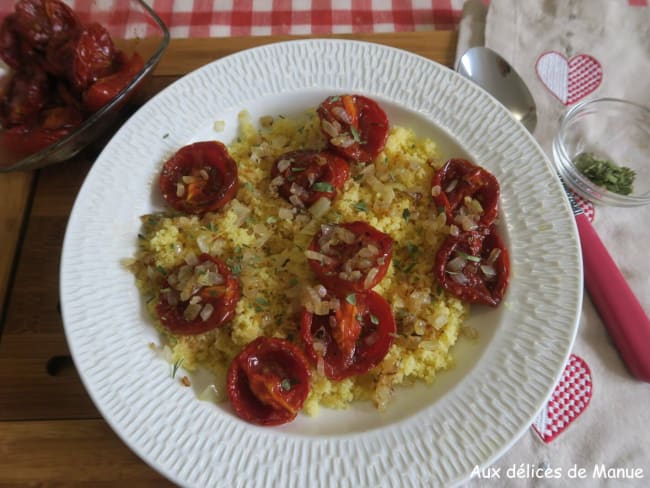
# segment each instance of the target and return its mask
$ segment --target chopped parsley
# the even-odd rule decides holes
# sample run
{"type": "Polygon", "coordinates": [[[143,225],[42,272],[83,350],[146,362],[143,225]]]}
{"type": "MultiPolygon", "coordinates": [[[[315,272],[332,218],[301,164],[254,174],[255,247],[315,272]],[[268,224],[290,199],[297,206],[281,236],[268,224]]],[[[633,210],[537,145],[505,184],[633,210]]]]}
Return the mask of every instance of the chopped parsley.
{"type": "Polygon", "coordinates": [[[347,295],[346,298],[345,298],[347,302],[353,305],[356,305],[356,295],[353,293],[347,295]]]}
{"type": "Polygon", "coordinates": [[[627,167],[620,166],[610,160],[597,158],[593,153],[580,153],[573,161],[577,169],[592,182],[597,185],[605,188],[610,191],[623,195],[629,195],[633,190],[633,183],[636,175],[634,171],[627,167]]]}
{"type": "Polygon", "coordinates": [[[246,181],[244,184],[244,186],[249,192],[253,192],[254,191],[254,187],[252,183],[250,181],[246,181]]]}
{"type": "Polygon", "coordinates": [[[287,392],[291,390],[294,384],[292,380],[289,378],[284,378],[281,382],[281,387],[283,391],[287,392]]]}
{"type": "Polygon", "coordinates": [[[184,360],[184,358],[180,358],[175,362],[171,365],[171,378],[174,379],[184,360]]]}
{"type": "Polygon", "coordinates": [[[291,170],[293,172],[301,172],[305,170],[307,168],[303,167],[292,167],[291,170]]]}
{"type": "Polygon", "coordinates": [[[481,258],[479,256],[475,256],[467,254],[457,249],[454,251],[463,259],[475,262],[481,262],[481,258]]]}
{"type": "Polygon", "coordinates": [[[379,320],[377,316],[371,314],[370,316],[370,320],[372,324],[377,325],[379,324],[379,320]]]}
{"type": "Polygon", "coordinates": [[[366,212],[368,211],[368,207],[366,203],[362,201],[360,201],[354,205],[353,208],[358,211],[362,212],[366,212]]]}
{"type": "Polygon", "coordinates": [[[411,214],[410,209],[407,207],[406,209],[405,207],[402,213],[402,217],[407,221],[409,221],[411,214]]]}
{"type": "Polygon", "coordinates": [[[356,143],[362,143],[358,130],[353,126],[350,126],[350,131],[353,138],[356,143]]]}
{"type": "Polygon", "coordinates": [[[317,182],[312,185],[312,189],[315,191],[322,192],[333,192],[334,190],[333,186],[329,183],[325,182],[317,182]]]}

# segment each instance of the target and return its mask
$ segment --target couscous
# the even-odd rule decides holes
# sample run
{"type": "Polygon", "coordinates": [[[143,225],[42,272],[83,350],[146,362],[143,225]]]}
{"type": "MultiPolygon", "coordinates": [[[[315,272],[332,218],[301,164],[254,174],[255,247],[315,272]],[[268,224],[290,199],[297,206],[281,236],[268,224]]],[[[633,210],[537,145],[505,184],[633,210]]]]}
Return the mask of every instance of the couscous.
{"type": "MultiPolygon", "coordinates": [[[[384,148],[374,158],[374,164],[350,164],[350,175],[332,201],[321,201],[308,208],[300,208],[281,196],[273,183],[272,166],[282,154],[292,151],[326,148],[328,141],[321,128],[316,110],[310,108],[300,117],[267,116],[255,122],[245,110],[239,117],[238,137],[228,146],[228,152],[237,165],[239,183],[236,195],[221,209],[201,215],[189,215],[171,212],[143,216],[137,253],[131,266],[153,321],[162,333],[171,352],[171,360],[189,371],[202,367],[214,374],[216,391],[224,392],[225,372],[234,358],[249,344],[261,336],[281,338],[303,347],[300,335],[301,310],[315,297],[323,297],[321,285],[308,262],[310,241],[325,227],[360,220],[392,238],[392,259],[382,279],[372,290],[388,300],[396,325],[389,350],[383,359],[367,373],[338,380],[329,379],[318,364],[312,364],[309,393],[301,410],[315,416],[321,407],[345,409],[355,400],[371,400],[380,410],[385,408],[399,385],[407,386],[419,380],[431,383],[439,372],[454,366],[452,351],[468,316],[468,305],[442,289],[433,272],[437,251],[445,239],[459,230],[432,201],[431,178],[443,165],[433,140],[419,137],[409,128],[394,126],[390,128],[384,148]],[[207,254],[225,262],[239,282],[241,298],[237,301],[233,316],[224,326],[194,335],[177,335],[162,326],[156,307],[168,283],[168,275],[180,266],[197,262],[197,257],[207,254]]],[[[207,312],[199,306],[193,315],[207,312]]]]}

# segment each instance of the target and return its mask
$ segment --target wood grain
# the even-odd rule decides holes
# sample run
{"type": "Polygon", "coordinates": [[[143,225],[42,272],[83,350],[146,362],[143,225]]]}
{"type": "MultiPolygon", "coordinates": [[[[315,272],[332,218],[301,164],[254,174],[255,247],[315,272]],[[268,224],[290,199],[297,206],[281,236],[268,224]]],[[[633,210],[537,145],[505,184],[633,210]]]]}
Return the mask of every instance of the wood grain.
{"type": "MultiPolygon", "coordinates": [[[[271,43],[291,40],[315,38],[317,36],[262,36],[258,37],[237,37],[225,39],[217,38],[199,40],[191,39],[182,39],[172,40],[168,51],[163,57],[156,71],[157,75],[180,76],[200,67],[209,62],[243,50],[271,43]]],[[[457,33],[453,31],[436,31],[430,32],[395,33],[385,34],[368,34],[325,36],[319,37],[350,39],[387,45],[413,52],[447,66],[452,66],[454,62],[457,33]]]]}
{"type": "Polygon", "coordinates": [[[83,484],[87,486],[117,486],[124,483],[128,486],[150,486],[161,487],[174,486],[144,463],[124,445],[103,420],[77,420],[71,421],[13,422],[0,422],[0,486],[41,486],[46,482],[48,486],[54,484],[69,486],[83,484]]]}
{"type": "Polygon", "coordinates": [[[2,320],[5,310],[5,300],[17,245],[19,238],[25,211],[27,207],[33,179],[33,172],[12,173],[0,174],[0,334],[2,330],[2,320]]]}
{"type": "MultiPolygon", "coordinates": [[[[168,486],[165,481],[132,453],[110,429],[101,417],[85,391],[69,355],[60,314],[58,282],[60,254],[67,221],[77,193],[95,158],[114,132],[109,130],[103,138],[68,162],[38,170],[38,174],[18,173],[0,176],[0,292],[12,268],[15,272],[7,297],[5,322],[0,344],[0,486],[11,485],[57,484],[114,485],[125,482],[142,486],[168,486]],[[14,263],[14,247],[23,227],[24,233],[17,259],[14,263]],[[32,205],[25,226],[21,224],[25,209],[32,205]]],[[[180,76],[209,62],[241,50],[272,42],[293,39],[288,37],[254,37],[250,38],[172,40],[154,76],[136,100],[142,103],[180,76]]],[[[453,62],[456,34],[452,32],[429,32],[354,36],[355,39],[376,42],[408,50],[447,65],[453,62]]]]}

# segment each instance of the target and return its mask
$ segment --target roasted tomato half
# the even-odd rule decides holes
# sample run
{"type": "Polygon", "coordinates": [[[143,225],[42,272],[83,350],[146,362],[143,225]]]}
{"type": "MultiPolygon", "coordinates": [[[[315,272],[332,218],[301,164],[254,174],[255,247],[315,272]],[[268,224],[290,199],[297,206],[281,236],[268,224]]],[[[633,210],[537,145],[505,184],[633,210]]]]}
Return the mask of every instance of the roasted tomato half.
{"type": "Polygon", "coordinates": [[[334,225],[323,225],[320,231],[315,235],[306,252],[309,263],[312,269],[326,288],[342,292],[359,292],[373,288],[385,275],[392,259],[393,239],[387,234],[381,232],[362,220],[334,225]]]}
{"type": "Polygon", "coordinates": [[[69,6],[58,0],[20,0],[15,6],[15,29],[25,41],[35,48],[44,50],[47,45],[61,42],[75,33],[79,25],[79,21],[76,15],[69,6]]]}
{"type": "Polygon", "coordinates": [[[125,59],[123,55],[119,55],[120,65],[116,72],[108,76],[99,79],[88,88],[83,94],[83,103],[87,110],[93,112],[97,111],[118,95],[136,76],[144,68],[144,62],[138,53],[134,53],[130,60],[125,59]]]}
{"type": "Polygon", "coordinates": [[[436,206],[444,208],[448,224],[456,222],[466,230],[474,225],[489,226],[493,223],[497,215],[500,190],[498,181],[490,172],[464,159],[449,159],[442,168],[435,173],[432,179],[432,195],[436,206]],[[480,202],[480,209],[466,207],[466,196],[480,202]],[[468,221],[468,225],[462,225],[464,219],[468,221]]]}
{"type": "Polygon", "coordinates": [[[167,203],[177,210],[187,213],[198,214],[215,211],[221,208],[235,196],[238,188],[238,175],[237,166],[224,145],[217,141],[205,141],[185,146],[175,153],[164,165],[161,172],[159,183],[162,194],[167,203]]]}
{"type": "Polygon", "coordinates": [[[104,27],[97,23],[91,23],[81,29],[74,39],[70,41],[72,45],[71,54],[67,62],[67,77],[74,87],[81,91],[85,89],[97,80],[113,73],[115,59],[117,52],[109,33],[104,27]]]}
{"type": "Polygon", "coordinates": [[[390,306],[385,299],[375,292],[369,291],[362,293],[351,293],[335,301],[337,305],[327,315],[318,315],[303,308],[301,323],[301,335],[306,352],[312,363],[330,379],[341,380],[351,376],[364,374],[381,362],[389,350],[397,327],[390,306]]]}
{"type": "Polygon", "coordinates": [[[239,282],[225,263],[219,259],[203,253],[197,258],[170,271],[166,276],[166,280],[161,290],[158,304],[156,309],[162,325],[172,333],[180,335],[191,335],[203,333],[223,325],[233,318],[236,305],[241,295],[239,282]]]}
{"type": "Polygon", "coordinates": [[[358,95],[342,95],[328,97],[318,108],[322,132],[324,133],[333,149],[350,161],[359,162],[370,162],[383,150],[388,136],[389,124],[386,114],[376,102],[366,97],[358,95]]]}
{"type": "Polygon", "coordinates": [[[280,425],[292,421],[302,407],[309,392],[310,371],[308,362],[302,350],[287,340],[267,337],[259,337],[245,347],[230,365],[227,376],[227,390],[230,401],[237,415],[248,422],[266,426],[280,425]]]}
{"type": "Polygon", "coordinates": [[[296,207],[309,207],[321,198],[332,200],[350,176],[350,168],[346,161],[332,152],[309,150],[299,150],[286,153],[279,157],[271,169],[271,186],[276,189],[280,195],[296,207]]]}
{"type": "Polygon", "coordinates": [[[509,254],[494,226],[488,228],[483,227],[454,236],[448,236],[437,252],[434,269],[435,276],[443,288],[452,295],[464,301],[493,306],[497,306],[504,296],[509,278],[509,254]]]}

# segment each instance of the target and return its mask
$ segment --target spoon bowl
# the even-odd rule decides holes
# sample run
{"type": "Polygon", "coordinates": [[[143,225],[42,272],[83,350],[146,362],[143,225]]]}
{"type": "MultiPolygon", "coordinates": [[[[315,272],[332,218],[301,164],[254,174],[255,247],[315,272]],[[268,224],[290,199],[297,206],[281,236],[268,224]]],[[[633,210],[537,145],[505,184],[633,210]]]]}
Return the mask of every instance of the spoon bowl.
{"type": "Polygon", "coordinates": [[[533,133],[537,124],[537,114],[535,102],[525,83],[507,61],[494,51],[481,45],[467,50],[460,59],[456,68],[457,72],[480,86],[502,103],[526,128],[529,132],[533,133]]]}

